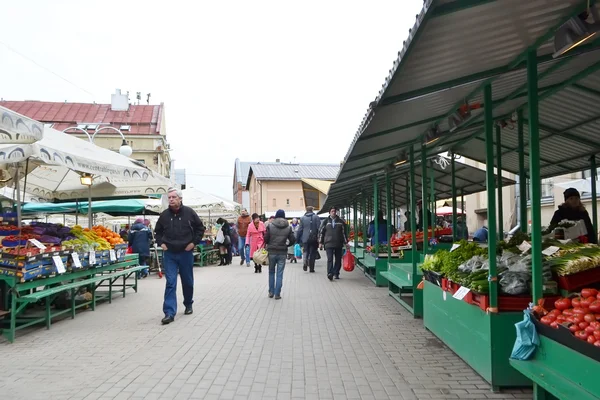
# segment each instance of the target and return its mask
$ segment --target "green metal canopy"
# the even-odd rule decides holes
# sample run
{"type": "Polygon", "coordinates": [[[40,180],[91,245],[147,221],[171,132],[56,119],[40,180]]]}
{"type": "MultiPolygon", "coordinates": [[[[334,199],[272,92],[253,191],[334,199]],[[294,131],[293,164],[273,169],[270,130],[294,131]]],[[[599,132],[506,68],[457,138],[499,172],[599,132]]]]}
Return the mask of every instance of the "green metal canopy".
{"type": "MultiPolygon", "coordinates": [[[[131,199],[127,200],[118,200],[98,201],[92,202],[92,213],[102,212],[114,216],[141,215],[159,215],[156,211],[148,209],[144,201],[136,199],[131,199]]],[[[66,203],[28,203],[22,206],[22,210],[23,214],[64,214],[77,213],[84,214],[88,213],[88,202],[70,202],[66,203]]]]}
{"type": "MultiPolygon", "coordinates": [[[[380,92],[370,106],[348,151],[336,182],[331,189],[334,194],[339,181],[375,175],[394,163],[409,146],[414,146],[416,159],[420,158],[421,147],[427,135],[435,132],[441,138],[427,147],[427,154],[437,154],[451,151],[477,161],[484,162],[483,139],[483,109],[489,105],[483,103],[483,87],[491,82],[493,118],[501,125],[502,170],[518,173],[518,142],[516,114],[523,111],[525,138],[528,134],[526,56],[528,49],[537,48],[539,87],[541,142],[541,161],[540,174],[542,178],[578,171],[588,167],[585,157],[600,153],[600,111],[595,107],[600,98],[600,38],[578,47],[559,58],[552,58],[554,33],[567,19],[585,11],[588,1],[548,0],[540,3],[515,0],[494,1],[490,0],[427,0],[380,92]],[[473,110],[454,127],[449,120],[465,103],[473,110]]],[[[526,164],[529,150],[526,140],[523,144],[526,164]]]]}

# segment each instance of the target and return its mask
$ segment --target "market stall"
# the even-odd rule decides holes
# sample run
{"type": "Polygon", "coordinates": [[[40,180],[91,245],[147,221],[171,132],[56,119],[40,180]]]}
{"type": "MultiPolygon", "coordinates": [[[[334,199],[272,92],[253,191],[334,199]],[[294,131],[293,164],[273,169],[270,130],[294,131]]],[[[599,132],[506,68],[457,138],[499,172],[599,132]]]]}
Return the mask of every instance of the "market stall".
{"type": "MultiPolygon", "coordinates": [[[[588,169],[592,171],[591,184],[596,185],[596,156],[600,151],[600,137],[597,132],[598,113],[596,105],[600,95],[600,41],[589,33],[583,40],[573,39],[571,27],[580,26],[585,37],[590,21],[599,22],[596,2],[548,0],[540,7],[527,2],[512,1],[448,2],[428,0],[424,6],[380,93],[371,104],[345,159],[342,171],[359,167],[357,178],[370,178],[409,158],[411,168],[426,154],[438,154],[448,151],[486,164],[487,209],[489,234],[486,249],[461,242],[462,249],[436,255],[423,261],[444,280],[438,283],[427,279],[422,283],[424,324],[496,389],[509,386],[533,385],[535,399],[598,399],[600,392],[596,376],[600,366],[587,347],[585,351],[574,343],[596,347],[581,340],[587,332],[578,334],[579,342],[560,342],[557,336],[539,328],[540,343],[533,359],[508,362],[516,336],[514,324],[523,320],[523,312],[531,298],[555,305],[557,291],[580,291],[580,285],[598,285],[589,280],[590,272],[576,269],[570,271],[545,263],[547,248],[555,247],[558,254],[568,250],[564,245],[542,239],[541,202],[541,179],[588,169]],[[497,177],[503,170],[519,176],[518,223],[523,230],[531,219],[531,236],[502,242],[502,201],[502,186],[497,177]],[[569,288],[567,275],[587,274],[586,279],[569,288]],[[506,277],[523,274],[520,279],[513,279],[510,290],[506,277]],[[482,257],[485,261],[476,264],[475,257],[482,257]]],[[[597,230],[596,188],[591,188],[594,235],[597,230]]],[[[410,192],[413,216],[417,192],[414,186],[410,192]]],[[[570,257],[594,259],[587,251],[570,257]]]]}

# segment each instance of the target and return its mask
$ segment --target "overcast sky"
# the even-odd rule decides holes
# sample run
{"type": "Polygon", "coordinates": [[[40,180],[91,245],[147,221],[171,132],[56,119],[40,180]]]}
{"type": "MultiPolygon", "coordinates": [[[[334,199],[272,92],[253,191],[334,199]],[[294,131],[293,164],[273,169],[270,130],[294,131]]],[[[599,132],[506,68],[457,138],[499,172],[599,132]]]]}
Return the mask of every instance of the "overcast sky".
{"type": "Polygon", "coordinates": [[[151,104],[165,103],[167,133],[177,168],[186,168],[188,185],[229,198],[232,194],[233,169],[236,156],[245,161],[282,161],[339,163],[344,157],[370,102],[375,98],[422,6],[423,0],[357,1],[168,1],[108,0],[70,1],[23,0],[2,2],[3,19],[0,28],[0,97],[6,100],[31,100],[110,103],[110,96],[118,87],[135,101],[135,92],[151,93],[151,104]]]}

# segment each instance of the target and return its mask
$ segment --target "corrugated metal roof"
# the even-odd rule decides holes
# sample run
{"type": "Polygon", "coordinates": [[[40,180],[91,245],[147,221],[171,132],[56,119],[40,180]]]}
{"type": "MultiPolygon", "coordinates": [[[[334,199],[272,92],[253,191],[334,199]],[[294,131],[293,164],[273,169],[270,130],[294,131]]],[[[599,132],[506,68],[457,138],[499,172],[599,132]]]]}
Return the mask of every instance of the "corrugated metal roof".
{"type": "Polygon", "coordinates": [[[300,180],[304,178],[324,180],[335,180],[340,168],[340,164],[295,164],[273,163],[259,163],[250,165],[250,171],[248,177],[248,182],[252,174],[259,180],[300,180]]]}
{"type": "Polygon", "coordinates": [[[81,123],[94,123],[98,124],[105,123],[113,125],[119,129],[119,125],[131,125],[130,130],[123,133],[130,134],[159,134],[163,105],[130,105],[129,111],[111,111],[111,104],[67,103],[32,101],[0,101],[0,106],[4,107],[44,123],[53,123],[53,129],[63,130],[81,123]]]}
{"type": "Polygon", "coordinates": [[[327,181],[314,179],[302,178],[302,182],[303,182],[311,186],[319,191],[325,195],[327,195],[331,185],[334,182],[330,181],[327,181]]]}
{"type": "MultiPolygon", "coordinates": [[[[485,161],[482,110],[475,110],[463,125],[450,135],[446,117],[467,99],[470,104],[483,103],[481,89],[484,83],[492,82],[493,118],[510,121],[502,130],[503,169],[516,173],[518,169],[516,122],[513,117],[521,107],[527,120],[525,54],[528,49],[537,47],[540,102],[540,119],[542,142],[542,178],[586,168],[586,162],[580,158],[600,152],[600,135],[595,128],[600,127],[600,113],[595,106],[600,98],[600,40],[577,48],[557,59],[552,59],[554,31],[568,19],[585,10],[586,3],[578,0],[553,0],[524,2],[520,0],[465,2],[458,1],[426,0],[422,11],[377,98],[371,105],[350,147],[337,180],[330,190],[333,194],[338,183],[375,174],[390,166],[400,151],[415,144],[416,159],[420,159],[420,148],[425,132],[436,124],[444,136],[427,152],[435,154],[451,150],[478,161],[485,161]]],[[[525,122],[525,145],[529,141],[525,122]]]]}
{"type": "Polygon", "coordinates": [[[250,170],[250,166],[256,164],[256,162],[243,162],[236,158],[235,163],[236,181],[237,183],[241,183],[245,185],[248,179],[249,174],[250,170]]]}

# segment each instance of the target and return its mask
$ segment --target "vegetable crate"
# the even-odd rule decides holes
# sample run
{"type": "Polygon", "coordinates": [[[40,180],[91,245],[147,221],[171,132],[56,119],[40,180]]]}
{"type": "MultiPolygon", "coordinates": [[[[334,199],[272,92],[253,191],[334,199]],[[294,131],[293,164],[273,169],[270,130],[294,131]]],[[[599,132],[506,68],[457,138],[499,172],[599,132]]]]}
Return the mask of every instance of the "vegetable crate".
{"type": "Polygon", "coordinates": [[[600,282],[600,268],[595,268],[580,272],[570,275],[562,276],[558,276],[557,280],[559,288],[568,291],[572,291],[600,282]]]}

